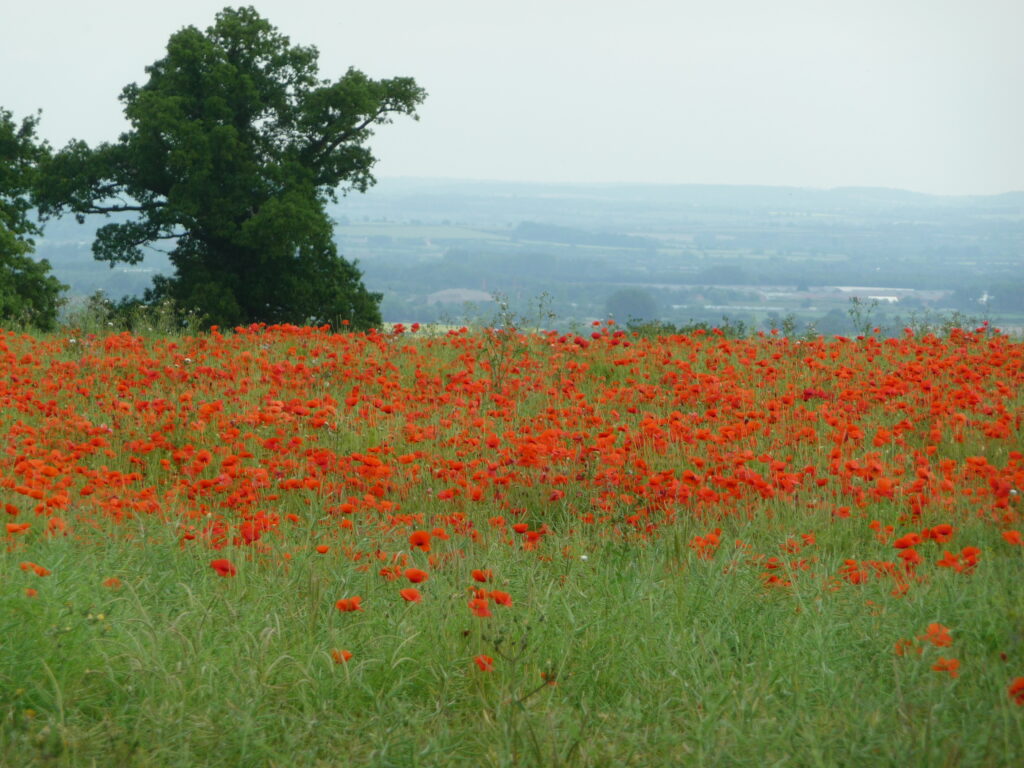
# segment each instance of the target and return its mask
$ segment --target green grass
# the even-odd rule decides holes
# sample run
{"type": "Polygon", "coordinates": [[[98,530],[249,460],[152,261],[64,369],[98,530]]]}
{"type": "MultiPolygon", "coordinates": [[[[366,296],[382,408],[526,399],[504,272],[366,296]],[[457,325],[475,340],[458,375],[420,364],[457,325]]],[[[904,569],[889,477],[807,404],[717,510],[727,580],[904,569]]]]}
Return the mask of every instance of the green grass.
{"type": "MultiPolygon", "coordinates": [[[[974,575],[944,574],[895,601],[881,583],[830,592],[816,579],[798,572],[790,589],[766,590],[740,557],[728,574],[731,547],[724,545],[711,562],[690,558],[670,536],[643,547],[612,543],[587,546],[587,555],[527,561],[513,548],[497,546],[477,554],[516,601],[512,607],[495,606],[493,619],[472,618],[465,609],[469,561],[434,571],[421,604],[395,604],[396,586],[331,556],[298,559],[288,568],[241,567],[239,577],[223,580],[209,568],[205,551],[180,551],[157,537],[149,546],[82,547],[67,540],[1,557],[2,573],[17,573],[16,560],[45,559],[55,575],[5,584],[0,610],[2,709],[0,757],[4,764],[164,766],[315,765],[1010,765],[1024,750],[1024,719],[1004,692],[1012,672],[998,655],[1019,645],[1024,606],[1019,592],[1004,589],[1024,577],[1022,558],[995,557],[974,575]],[[919,634],[933,620],[950,626],[956,645],[901,659],[893,654],[894,640],[919,634]],[[929,663],[946,651],[963,661],[959,680],[933,671],[929,663]],[[334,610],[335,597],[361,594],[366,611],[349,614],[334,610]],[[495,658],[495,672],[481,674],[471,660],[480,652],[495,658]],[[355,656],[345,665],[332,662],[331,648],[348,648],[355,656]],[[123,579],[119,591],[100,586],[111,575],[123,579]],[[35,599],[19,593],[26,583],[41,590],[35,599]],[[545,685],[540,673],[553,674],[557,684],[545,685]]],[[[852,540],[852,524],[819,533],[818,557],[838,567],[852,540]]],[[[760,547],[774,537],[750,522],[729,532],[760,547]]],[[[801,514],[775,522],[795,532],[817,522],[801,514]]],[[[583,542],[565,541],[575,554],[583,542]]]]}

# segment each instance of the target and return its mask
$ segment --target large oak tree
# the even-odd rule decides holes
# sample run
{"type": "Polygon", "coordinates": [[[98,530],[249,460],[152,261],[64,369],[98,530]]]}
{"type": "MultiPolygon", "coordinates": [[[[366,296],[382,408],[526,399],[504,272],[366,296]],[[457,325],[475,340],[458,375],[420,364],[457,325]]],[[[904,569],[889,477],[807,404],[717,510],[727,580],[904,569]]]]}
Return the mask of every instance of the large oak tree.
{"type": "Polygon", "coordinates": [[[35,182],[40,161],[47,157],[47,145],[36,140],[37,117],[28,117],[17,122],[9,111],[0,108],[0,322],[33,325],[47,331],[54,327],[62,300],[61,294],[65,288],[50,272],[50,264],[45,260],[37,260],[31,256],[34,249],[33,237],[42,233],[31,215],[30,195],[35,182]]]}
{"type": "Polygon", "coordinates": [[[210,324],[230,325],[248,322],[348,322],[357,329],[379,323],[379,294],[367,292],[357,267],[338,255],[325,205],[341,191],[364,191],[375,182],[370,170],[376,160],[366,145],[376,126],[390,122],[394,115],[413,115],[426,94],[411,77],[375,80],[352,68],[335,81],[319,79],[317,48],[294,45],[251,7],[223,10],[205,32],[189,26],[170,36],[166,56],[147,68],[148,82],[125,86],[120,98],[130,127],[117,141],[92,147],[74,140],[48,163],[37,193],[44,216],[72,212],[81,220],[89,213],[115,217],[99,229],[92,250],[99,261],[134,264],[143,259],[143,247],[156,247],[166,240],[175,274],[155,280],[147,300],[171,298],[183,309],[199,310],[210,324]]]}

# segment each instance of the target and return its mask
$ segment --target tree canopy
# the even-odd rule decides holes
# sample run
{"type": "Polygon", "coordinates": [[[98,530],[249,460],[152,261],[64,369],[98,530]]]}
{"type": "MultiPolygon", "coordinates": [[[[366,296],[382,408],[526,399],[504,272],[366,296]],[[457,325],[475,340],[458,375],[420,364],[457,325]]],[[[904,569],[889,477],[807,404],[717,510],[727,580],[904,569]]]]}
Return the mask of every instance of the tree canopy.
{"type": "Polygon", "coordinates": [[[35,183],[38,164],[49,153],[45,143],[37,143],[35,135],[38,117],[28,117],[17,123],[11,112],[0,108],[0,321],[26,323],[48,331],[55,325],[64,287],[50,272],[50,264],[45,260],[36,261],[31,255],[34,250],[33,236],[41,234],[39,227],[29,216],[31,209],[30,194],[35,183]]]}
{"type": "Polygon", "coordinates": [[[44,216],[72,212],[81,220],[90,213],[116,217],[99,229],[92,249],[98,261],[133,264],[143,260],[144,249],[167,241],[174,275],[156,279],[147,299],[173,298],[180,308],[199,310],[211,324],[229,325],[247,322],[347,322],[356,328],[378,324],[380,295],[367,291],[356,266],[338,255],[326,206],[340,191],[364,191],[375,182],[371,170],[376,160],[366,144],[376,126],[391,122],[393,115],[415,115],[426,94],[410,77],[374,80],[354,68],[335,81],[319,79],[317,48],[294,45],[251,7],[223,10],[205,32],[190,26],[171,35],[165,57],[147,67],[148,81],[124,87],[120,97],[130,127],[117,141],[92,147],[74,140],[47,163],[37,193],[44,216]]]}

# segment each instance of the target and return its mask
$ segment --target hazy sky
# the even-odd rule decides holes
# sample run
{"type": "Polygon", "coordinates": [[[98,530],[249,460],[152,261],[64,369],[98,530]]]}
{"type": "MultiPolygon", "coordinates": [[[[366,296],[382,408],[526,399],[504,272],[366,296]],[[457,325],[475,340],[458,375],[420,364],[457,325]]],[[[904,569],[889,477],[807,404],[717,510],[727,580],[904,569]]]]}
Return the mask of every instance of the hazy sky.
{"type": "MultiPolygon", "coordinates": [[[[295,43],[317,45],[322,76],[334,78],[353,65],[374,77],[412,75],[430,93],[418,122],[406,119],[380,129],[372,144],[379,159],[376,175],[571,182],[633,182],[895,187],[935,193],[995,193],[1024,189],[1024,2],[1020,0],[357,0],[258,0],[252,4],[295,43]]],[[[42,135],[58,146],[74,136],[91,142],[114,139],[124,126],[117,95],[126,83],[145,80],[143,67],[162,57],[169,34],[188,24],[205,29],[225,3],[207,0],[0,1],[0,105],[20,115],[43,109],[42,135]]]]}

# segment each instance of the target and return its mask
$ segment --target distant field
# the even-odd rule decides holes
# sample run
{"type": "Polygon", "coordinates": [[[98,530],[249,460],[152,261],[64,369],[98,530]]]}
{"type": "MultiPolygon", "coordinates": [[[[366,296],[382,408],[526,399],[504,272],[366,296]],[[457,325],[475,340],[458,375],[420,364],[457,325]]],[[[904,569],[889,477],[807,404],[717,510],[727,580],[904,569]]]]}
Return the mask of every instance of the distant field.
{"type": "Polygon", "coordinates": [[[443,240],[465,239],[478,240],[494,240],[507,239],[493,233],[456,226],[430,225],[408,225],[396,223],[368,223],[343,226],[338,226],[335,231],[339,238],[387,237],[398,239],[428,240],[432,239],[443,240]]]}

